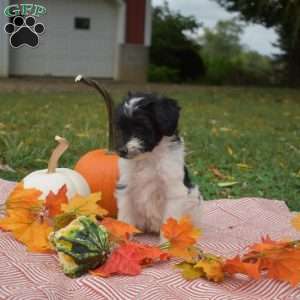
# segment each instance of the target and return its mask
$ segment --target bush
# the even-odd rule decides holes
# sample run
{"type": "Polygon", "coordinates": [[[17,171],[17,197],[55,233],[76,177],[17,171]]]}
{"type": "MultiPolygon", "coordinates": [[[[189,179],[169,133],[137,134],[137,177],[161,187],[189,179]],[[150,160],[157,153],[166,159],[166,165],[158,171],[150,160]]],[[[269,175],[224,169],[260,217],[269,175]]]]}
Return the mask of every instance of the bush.
{"type": "Polygon", "coordinates": [[[250,50],[241,44],[240,36],[243,32],[243,26],[234,19],[227,21],[219,21],[214,29],[204,28],[204,32],[199,41],[202,46],[201,52],[206,68],[206,75],[205,82],[215,84],[269,84],[273,82],[272,69],[272,63],[270,58],[262,55],[255,51],[250,50]]]}
{"type": "Polygon", "coordinates": [[[163,83],[170,82],[178,82],[180,81],[179,76],[179,71],[175,69],[164,66],[162,66],[150,65],[149,69],[148,70],[148,80],[151,82],[165,82],[163,83]]]}

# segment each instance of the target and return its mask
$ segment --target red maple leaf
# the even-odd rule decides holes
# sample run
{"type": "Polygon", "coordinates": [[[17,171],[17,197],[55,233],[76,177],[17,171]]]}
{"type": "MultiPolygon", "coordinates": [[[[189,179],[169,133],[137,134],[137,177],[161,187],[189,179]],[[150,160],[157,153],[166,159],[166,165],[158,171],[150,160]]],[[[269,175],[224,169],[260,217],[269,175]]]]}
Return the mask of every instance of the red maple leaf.
{"type": "Polygon", "coordinates": [[[45,201],[45,206],[48,211],[48,213],[49,217],[53,217],[61,213],[62,213],[61,206],[62,204],[66,204],[68,203],[68,199],[66,194],[67,192],[67,186],[65,185],[63,185],[56,194],[51,191],[50,192],[47,197],[45,201]]]}
{"type": "Polygon", "coordinates": [[[142,269],[142,265],[148,265],[153,263],[157,261],[162,261],[168,259],[169,257],[166,253],[162,252],[159,248],[134,242],[125,242],[113,252],[105,264],[92,271],[91,270],[91,274],[96,275],[103,277],[108,277],[114,274],[130,275],[132,276],[140,274],[142,269]]]}

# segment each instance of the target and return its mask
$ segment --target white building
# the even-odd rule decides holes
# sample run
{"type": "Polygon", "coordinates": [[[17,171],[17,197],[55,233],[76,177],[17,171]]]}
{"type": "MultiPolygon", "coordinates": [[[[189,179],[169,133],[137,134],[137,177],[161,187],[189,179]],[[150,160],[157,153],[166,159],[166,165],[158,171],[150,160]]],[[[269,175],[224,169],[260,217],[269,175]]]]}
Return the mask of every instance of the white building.
{"type": "Polygon", "coordinates": [[[24,8],[17,4],[24,1],[18,1],[0,0],[0,76],[20,75],[57,76],[74,76],[79,73],[89,76],[114,79],[140,81],[146,79],[146,73],[148,62],[148,55],[151,37],[151,0],[38,0],[26,1],[27,9],[25,14],[34,15],[35,4],[43,6],[46,10],[46,14],[35,17],[37,21],[43,23],[45,27],[45,32],[39,36],[39,45],[34,48],[24,45],[18,48],[13,48],[10,44],[10,36],[4,30],[7,23],[14,20],[6,14],[23,14],[18,12],[24,8]]]}

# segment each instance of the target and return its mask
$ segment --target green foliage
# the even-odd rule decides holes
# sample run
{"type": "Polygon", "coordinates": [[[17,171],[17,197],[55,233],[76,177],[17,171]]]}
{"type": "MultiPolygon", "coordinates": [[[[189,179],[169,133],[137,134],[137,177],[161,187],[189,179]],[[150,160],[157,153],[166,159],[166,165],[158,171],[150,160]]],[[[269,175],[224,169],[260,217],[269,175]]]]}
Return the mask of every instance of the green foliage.
{"type": "Polygon", "coordinates": [[[279,63],[285,67],[285,76],[289,84],[300,86],[300,1],[280,0],[275,1],[271,0],[214,0],[230,11],[239,12],[241,17],[247,21],[259,23],[267,27],[273,27],[279,35],[279,41],[278,45],[284,54],[279,56],[279,63]]]}
{"type": "Polygon", "coordinates": [[[164,66],[150,65],[148,71],[148,80],[151,82],[159,82],[163,83],[170,82],[178,82],[180,81],[179,76],[179,71],[175,69],[168,67],[164,66]]]}
{"type": "MultiPolygon", "coordinates": [[[[167,2],[165,2],[164,6],[155,7],[153,11],[153,22],[152,45],[150,51],[150,60],[151,64],[159,68],[164,67],[164,69],[153,70],[157,73],[166,73],[170,74],[169,70],[176,70],[178,74],[177,76],[170,76],[171,81],[178,81],[178,76],[180,81],[187,81],[194,80],[204,73],[204,68],[202,60],[199,53],[199,45],[190,36],[199,28],[200,24],[196,21],[194,17],[186,17],[177,12],[174,12],[169,9],[167,2]]],[[[150,80],[153,78],[151,72],[150,74],[150,80]]],[[[168,78],[168,74],[164,79],[168,78]]]]}
{"type": "Polygon", "coordinates": [[[207,81],[216,84],[262,84],[270,83],[272,68],[270,59],[261,55],[257,52],[249,50],[241,44],[240,36],[243,32],[243,26],[235,19],[227,21],[219,21],[214,29],[204,28],[204,32],[199,41],[202,46],[201,53],[205,63],[207,71],[207,81]]]}
{"type": "MultiPolygon", "coordinates": [[[[163,93],[178,100],[182,110],[180,125],[186,143],[187,161],[194,180],[200,187],[205,199],[230,198],[253,196],[285,200],[291,209],[300,210],[300,135],[300,95],[298,91],[286,89],[246,88],[237,87],[233,88],[175,85],[136,86],[136,89],[163,93]],[[210,170],[213,165],[227,178],[218,179],[210,170]],[[234,186],[222,187],[222,182],[236,182],[234,186]]],[[[16,173],[0,171],[0,178],[19,180],[34,170],[45,168],[55,143],[53,137],[58,134],[67,138],[70,142],[70,147],[63,157],[59,165],[72,168],[79,157],[91,149],[106,147],[106,117],[105,108],[97,94],[78,90],[74,92],[42,92],[40,86],[33,89],[40,92],[0,93],[0,109],[1,113],[0,126],[0,160],[15,169],[16,173]]],[[[117,100],[133,86],[114,84],[109,88],[117,100]]]]}

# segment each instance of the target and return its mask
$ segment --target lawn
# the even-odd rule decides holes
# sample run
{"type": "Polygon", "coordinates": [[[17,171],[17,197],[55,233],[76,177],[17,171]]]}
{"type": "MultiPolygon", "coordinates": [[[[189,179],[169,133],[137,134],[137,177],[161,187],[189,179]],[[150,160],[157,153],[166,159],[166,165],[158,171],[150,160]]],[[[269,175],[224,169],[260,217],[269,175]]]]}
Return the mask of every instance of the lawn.
{"type": "MultiPolygon", "coordinates": [[[[182,134],[185,138],[187,150],[187,159],[194,181],[198,183],[206,199],[233,198],[249,196],[262,197],[284,200],[292,210],[300,210],[300,94],[297,90],[258,88],[224,88],[208,87],[147,85],[137,87],[133,89],[159,91],[177,99],[182,107],[182,113],[180,125],[182,134]],[[225,186],[229,183],[236,183],[231,186],[225,186]]],[[[46,167],[48,158],[55,144],[53,138],[56,134],[64,136],[71,142],[71,147],[61,160],[61,165],[71,167],[81,155],[91,149],[106,146],[106,117],[103,103],[94,92],[88,89],[73,89],[31,90],[6,90],[0,88],[0,160],[13,168],[16,172],[0,171],[0,178],[19,180],[28,173],[34,170],[46,167]]],[[[120,99],[129,86],[113,84],[109,86],[115,98],[120,99]]]]}

